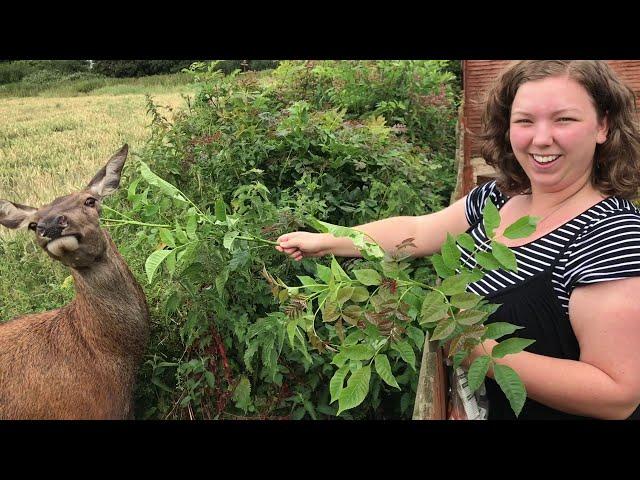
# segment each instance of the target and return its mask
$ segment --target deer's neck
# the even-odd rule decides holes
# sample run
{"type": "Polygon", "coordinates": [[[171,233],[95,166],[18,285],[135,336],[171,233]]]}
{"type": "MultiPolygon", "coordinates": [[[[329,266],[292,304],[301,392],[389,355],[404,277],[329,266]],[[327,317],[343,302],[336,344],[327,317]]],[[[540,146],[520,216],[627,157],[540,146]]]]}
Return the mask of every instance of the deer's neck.
{"type": "Polygon", "coordinates": [[[108,233],[102,230],[108,245],[103,257],[90,267],[81,269],[71,269],[75,284],[76,294],[72,309],[77,327],[87,341],[102,349],[112,350],[117,353],[138,356],[142,355],[147,341],[149,329],[149,313],[144,293],[116,248],[108,233]]]}

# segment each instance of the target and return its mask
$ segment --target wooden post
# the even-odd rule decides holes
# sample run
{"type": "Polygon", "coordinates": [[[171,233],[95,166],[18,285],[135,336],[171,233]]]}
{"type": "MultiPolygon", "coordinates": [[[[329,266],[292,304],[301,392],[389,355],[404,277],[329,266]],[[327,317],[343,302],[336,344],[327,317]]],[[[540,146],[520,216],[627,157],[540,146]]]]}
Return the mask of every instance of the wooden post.
{"type": "Polygon", "coordinates": [[[438,342],[434,341],[430,341],[427,334],[425,340],[413,414],[413,420],[446,420],[447,398],[446,392],[447,388],[446,373],[444,366],[442,349],[437,346],[438,342]]]}

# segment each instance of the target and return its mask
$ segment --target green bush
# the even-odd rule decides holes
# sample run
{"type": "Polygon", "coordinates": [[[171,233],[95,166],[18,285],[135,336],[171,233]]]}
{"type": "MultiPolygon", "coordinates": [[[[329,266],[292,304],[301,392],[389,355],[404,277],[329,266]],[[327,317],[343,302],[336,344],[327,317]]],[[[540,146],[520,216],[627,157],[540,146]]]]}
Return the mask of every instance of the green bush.
{"type": "Polygon", "coordinates": [[[21,81],[24,85],[29,86],[46,86],[60,81],[64,78],[63,74],[57,71],[51,70],[38,70],[23,77],[21,81]]]}
{"type": "Polygon", "coordinates": [[[90,64],[85,60],[20,60],[18,61],[4,62],[0,63],[0,85],[5,84],[19,82],[28,76],[36,74],[40,71],[56,72],[63,76],[79,72],[87,72],[90,64]]]}
{"type": "MultiPolygon", "coordinates": [[[[455,124],[457,99],[452,83],[454,76],[444,70],[441,62],[282,62],[271,76],[254,73],[224,75],[212,65],[192,69],[202,83],[200,93],[172,125],[150,101],[149,111],[153,119],[153,136],[140,155],[157,174],[177,187],[195,203],[187,205],[134,174],[127,189],[119,194],[119,207],[127,217],[164,228],[119,223],[113,235],[135,270],[142,271],[147,256],[159,247],[177,242],[186,247],[177,255],[171,254],[147,290],[155,325],[147,359],[141,373],[138,394],[138,415],[147,418],[223,418],[250,417],[327,418],[336,414],[336,407],[330,405],[329,380],[335,371],[327,351],[310,336],[310,351],[290,347],[278,322],[272,288],[261,274],[263,269],[293,285],[298,275],[314,275],[314,262],[291,263],[270,246],[216,234],[202,242],[204,226],[198,225],[196,211],[221,213],[226,208],[237,230],[249,236],[275,240],[281,233],[306,227],[310,215],[339,225],[352,225],[394,215],[418,215],[445,207],[454,185],[455,124]]],[[[403,362],[391,365],[402,391],[376,382],[369,400],[340,418],[401,418],[410,416],[418,373],[403,362]]],[[[413,263],[410,271],[425,282],[434,280],[431,266],[424,260],[413,263]]],[[[342,265],[347,271],[367,264],[362,260],[343,260],[342,265]]],[[[112,213],[113,225],[120,217],[112,213]]]]}
{"type": "Polygon", "coordinates": [[[110,77],[140,77],[154,75],[176,73],[180,72],[184,68],[188,68],[195,60],[98,60],[93,63],[92,71],[96,73],[110,77]]]}

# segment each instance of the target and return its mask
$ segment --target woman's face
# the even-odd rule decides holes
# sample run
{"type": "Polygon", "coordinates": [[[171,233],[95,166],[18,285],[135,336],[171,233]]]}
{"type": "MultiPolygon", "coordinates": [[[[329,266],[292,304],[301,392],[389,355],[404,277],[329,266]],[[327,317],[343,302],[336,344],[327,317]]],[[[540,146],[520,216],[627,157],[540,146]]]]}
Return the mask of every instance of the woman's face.
{"type": "Polygon", "coordinates": [[[607,124],[606,119],[599,123],[593,102],[589,94],[580,84],[566,76],[561,76],[526,82],[517,91],[511,108],[510,129],[510,142],[517,160],[530,180],[533,192],[553,192],[560,191],[579,181],[584,181],[591,173],[596,145],[605,142],[607,133],[607,124]]]}

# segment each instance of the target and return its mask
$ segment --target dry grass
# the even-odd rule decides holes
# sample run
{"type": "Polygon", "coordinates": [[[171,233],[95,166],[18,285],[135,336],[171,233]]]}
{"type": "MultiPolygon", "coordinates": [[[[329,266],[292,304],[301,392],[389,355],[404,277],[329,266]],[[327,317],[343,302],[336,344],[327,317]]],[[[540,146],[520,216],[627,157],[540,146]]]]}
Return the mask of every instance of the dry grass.
{"type": "MultiPolygon", "coordinates": [[[[124,94],[58,98],[44,98],[40,97],[0,99],[0,198],[36,207],[50,202],[56,197],[84,187],[92,177],[111,155],[125,143],[129,144],[131,155],[144,145],[149,136],[149,124],[151,119],[146,113],[146,103],[144,94],[124,94]]],[[[174,112],[185,104],[180,92],[151,95],[157,105],[172,107],[174,112]]]]}

